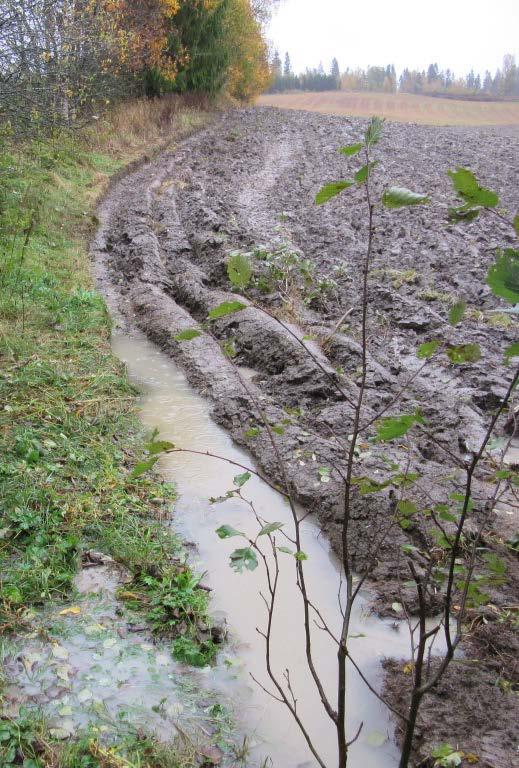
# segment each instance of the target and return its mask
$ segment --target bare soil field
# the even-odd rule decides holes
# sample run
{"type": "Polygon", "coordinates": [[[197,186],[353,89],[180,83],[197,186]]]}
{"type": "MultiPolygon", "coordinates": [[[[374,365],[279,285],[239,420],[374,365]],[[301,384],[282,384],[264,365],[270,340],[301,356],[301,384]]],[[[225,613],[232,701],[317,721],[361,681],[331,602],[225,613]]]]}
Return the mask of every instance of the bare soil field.
{"type": "MultiPolygon", "coordinates": [[[[340,155],[336,148],[358,141],[367,121],[276,109],[258,108],[225,113],[215,124],[125,178],[113,188],[100,212],[102,225],[93,249],[99,281],[113,311],[140,328],[183,367],[191,383],[214,402],[213,417],[255,456],[265,475],[279,483],[282,475],[269,436],[260,427],[263,413],[272,425],[278,425],[277,452],[283,456],[289,481],[299,502],[314,513],[336,551],[340,554],[344,453],[353,418],[351,403],[358,389],[361,265],[368,233],[362,189],[352,189],[326,206],[314,206],[315,194],[324,183],[349,176],[359,164],[340,155]],[[208,313],[225,301],[236,301],[225,267],[233,249],[249,253],[256,280],[254,289],[240,298],[247,308],[214,323],[211,334],[203,329],[208,313]],[[250,299],[296,323],[292,335],[254,305],[250,299]],[[183,331],[200,326],[202,334],[186,343],[175,338],[183,331]],[[318,367],[304,350],[303,333],[311,336],[318,367]],[[326,483],[319,482],[319,466],[333,467],[326,483]],[[286,254],[300,266],[287,274],[286,254]]],[[[459,459],[477,447],[510,378],[500,350],[517,339],[516,321],[496,312],[501,306],[484,281],[497,248],[515,243],[514,232],[497,217],[455,226],[447,222],[447,207],[454,202],[447,171],[459,165],[471,168],[484,185],[496,190],[511,212],[519,210],[519,137],[494,129],[435,128],[389,122],[377,151],[377,197],[388,183],[430,194],[433,204],[416,210],[380,211],[370,279],[369,364],[366,417],[391,401],[412,381],[397,408],[408,413],[419,407],[434,438],[424,435],[411,444],[362,444],[356,471],[384,480],[393,461],[417,474],[417,503],[422,507],[438,500],[438,486],[453,492],[459,487],[459,459]],[[423,368],[416,347],[440,334],[452,344],[479,343],[483,359],[456,366],[438,360],[423,368]],[[461,330],[447,324],[449,308],[458,297],[467,301],[467,321],[461,330]]],[[[483,545],[506,561],[506,580],[490,590],[491,606],[475,613],[463,657],[454,664],[421,714],[418,759],[430,755],[431,745],[448,741],[478,756],[481,768],[517,767],[518,667],[519,642],[510,606],[518,606],[519,572],[517,557],[506,544],[519,527],[516,502],[494,514],[483,545]]],[[[406,530],[394,525],[381,545],[371,581],[373,609],[396,618],[394,602],[403,600],[414,610],[401,568],[401,547],[410,544],[427,554],[436,548],[431,521],[419,519],[406,530]]],[[[361,573],[378,534],[394,515],[394,492],[389,490],[356,498],[349,536],[361,573]]],[[[401,705],[404,661],[387,664],[386,691],[401,705]]],[[[474,532],[490,492],[484,474],[478,477],[474,494],[474,532]]],[[[365,114],[382,111],[373,103],[365,114]]]]}
{"type": "Polygon", "coordinates": [[[410,94],[392,94],[331,91],[319,93],[309,93],[263,94],[258,101],[258,105],[276,107],[284,109],[304,110],[339,116],[364,117],[378,115],[392,121],[443,126],[519,126],[519,102],[480,102],[430,97],[410,94]]]}

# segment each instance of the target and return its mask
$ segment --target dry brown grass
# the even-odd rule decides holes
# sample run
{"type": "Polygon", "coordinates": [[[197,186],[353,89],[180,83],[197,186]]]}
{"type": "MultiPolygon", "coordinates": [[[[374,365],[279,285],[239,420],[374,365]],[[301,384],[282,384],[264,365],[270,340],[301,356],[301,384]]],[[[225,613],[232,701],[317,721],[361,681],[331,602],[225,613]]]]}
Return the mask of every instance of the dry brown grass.
{"type": "Polygon", "coordinates": [[[260,97],[257,104],[288,109],[296,109],[345,116],[370,117],[375,114],[397,122],[414,123],[434,125],[475,126],[519,126],[519,102],[478,102],[404,94],[362,93],[339,91],[335,92],[313,93],[267,94],[260,97]]]}
{"type": "Polygon", "coordinates": [[[94,149],[114,155],[132,159],[141,155],[143,151],[151,151],[168,142],[177,140],[206,122],[212,106],[203,96],[170,94],[161,98],[151,99],[143,98],[126,101],[116,105],[112,110],[86,129],[85,134],[89,145],[94,149]]]}
{"type": "Polygon", "coordinates": [[[104,157],[103,170],[96,168],[84,190],[85,201],[94,207],[106,192],[109,186],[111,176],[134,163],[149,159],[162,150],[172,146],[209,122],[217,109],[225,105],[217,105],[203,97],[191,95],[183,96],[173,94],[157,99],[138,98],[119,103],[97,120],[93,120],[81,133],[80,144],[89,154],[104,157]]]}

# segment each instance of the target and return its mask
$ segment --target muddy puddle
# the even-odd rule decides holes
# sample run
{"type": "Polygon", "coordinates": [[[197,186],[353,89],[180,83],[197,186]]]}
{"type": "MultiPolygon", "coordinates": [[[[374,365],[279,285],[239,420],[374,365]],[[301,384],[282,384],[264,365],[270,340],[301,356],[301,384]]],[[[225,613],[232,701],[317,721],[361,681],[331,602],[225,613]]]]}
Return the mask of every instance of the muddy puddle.
{"type": "MultiPolygon", "coordinates": [[[[213,588],[212,609],[225,617],[230,630],[230,640],[219,658],[218,665],[204,675],[204,683],[220,693],[231,704],[240,730],[248,736],[251,764],[304,768],[316,765],[289,713],[252,681],[250,674],[271,690],[265,670],[264,643],[256,628],[265,627],[265,608],[259,593],[266,588],[261,570],[236,575],[229,566],[229,553],[237,546],[236,539],[221,542],[214,530],[224,523],[254,535],[256,529],[248,506],[236,498],[214,506],[208,500],[226,493],[239,469],[211,457],[177,453],[162,457],[159,468],[165,477],[175,483],[179,494],[175,515],[175,527],[187,541],[193,542],[193,561],[199,570],[208,572],[203,581],[213,588]]],[[[251,457],[232,443],[230,436],[210,419],[210,403],[192,390],[181,370],[142,335],[117,334],[113,340],[114,352],[127,364],[130,376],[143,392],[141,403],[143,421],[179,447],[215,453],[251,467],[251,457]]],[[[305,651],[302,636],[302,606],[296,583],[293,557],[282,557],[281,587],[275,619],[273,665],[281,677],[288,667],[300,715],[309,726],[310,734],[325,762],[333,766],[336,759],[334,730],[324,713],[305,663],[305,651]]],[[[351,667],[349,671],[348,726],[352,735],[363,722],[361,735],[350,751],[353,768],[390,768],[397,764],[397,750],[393,740],[393,727],[386,710],[351,667]]],[[[350,652],[374,687],[380,686],[382,675],[381,660],[386,656],[409,657],[409,639],[405,625],[381,620],[370,613],[366,594],[355,605],[350,652]]],[[[311,600],[317,605],[333,630],[339,626],[340,614],[338,605],[339,567],[316,524],[309,518],[304,523],[302,549],[308,554],[307,575],[311,600]]],[[[285,523],[289,531],[290,511],[283,498],[257,477],[247,483],[246,495],[266,519],[285,523]]],[[[337,651],[327,634],[315,628],[312,639],[317,668],[333,701],[337,651]]]]}
{"type": "Polygon", "coordinates": [[[168,644],[153,640],[144,626],[135,624],[135,617],[116,599],[116,590],[125,582],[125,574],[112,562],[80,571],[75,582],[76,593],[74,602],[52,606],[35,615],[30,629],[2,647],[6,685],[3,691],[3,716],[16,717],[24,710],[45,718],[51,736],[63,740],[87,731],[109,741],[119,739],[126,733],[147,732],[166,742],[185,731],[202,746],[209,734],[226,747],[226,723],[221,720],[217,698],[192,679],[189,668],[173,661],[168,644]]]}

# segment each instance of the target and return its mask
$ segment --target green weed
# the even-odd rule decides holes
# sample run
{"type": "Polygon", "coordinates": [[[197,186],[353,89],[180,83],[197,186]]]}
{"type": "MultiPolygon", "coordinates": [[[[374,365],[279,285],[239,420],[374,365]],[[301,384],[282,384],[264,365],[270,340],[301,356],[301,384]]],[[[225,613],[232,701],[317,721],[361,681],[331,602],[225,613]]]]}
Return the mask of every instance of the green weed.
{"type": "Polygon", "coordinates": [[[215,659],[218,648],[210,639],[202,645],[198,643],[186,636],[180,636],[173,643],[173,657],[179,661],[197,667],[204,667],[215,659]]]}
{"type": "Polygon", "coordinates": [[[195,575],[184,565],[166,565],[161,569],[154,565],[153,570],[154,575],[144,572],[137,576],[131,584],[120,590],[119,595],[125,602],[127,607],[144,615],[154,632],[160,635],[173,638],[172,649],[173,656],[178,660],[201,668],[214,661],[218,649],[209,634],[206,639],[199,628],[208,626],[208,594],[199,588],[199,577],[195,575]]]}
{"type": "Polygon", "coordinates": [[[161,743],[129,728],[126,733],[122,730],[115,741],[105,744],[100,742],[94,728],[79,734],[73,742],[64,742],[54,736],[52,728],[48,727],[43,718],[35,716],[27,711],[22,711],[16,721],[7,718],[0,720],[0,765],[6,768],[23,765],[24,768],[97,768],[189,768],[199,764],[195,747],[191,744],[179,742],[161,743]]]}
{"type": "Polygon", "coordinates": [[[380,277],[385,279],[390,278],[393,288],[396,290],[400,289],[403,285],[414,285],[419,283],[421,278],[419,273],[414,269],[401,270],[395,269],[380,268],[371,270],[370,276],[375,277],[380,277]]]}
{"type": "Polygon", "coordinates": [[[270,249],[260,248],[248,253],[233,251],[230,255],[228,267],[237,269],[245,263],[250,265],[251,286],[263,294],[279,293],[284,304],[291,305],[300,301],[308,305],[318,304],[337,296],[338,284],[334,279],[329,277],[319,278],[315,273],[315,265],[310,259],[306,259],[288,243],[283,242],[275,248],[270,249]]]}

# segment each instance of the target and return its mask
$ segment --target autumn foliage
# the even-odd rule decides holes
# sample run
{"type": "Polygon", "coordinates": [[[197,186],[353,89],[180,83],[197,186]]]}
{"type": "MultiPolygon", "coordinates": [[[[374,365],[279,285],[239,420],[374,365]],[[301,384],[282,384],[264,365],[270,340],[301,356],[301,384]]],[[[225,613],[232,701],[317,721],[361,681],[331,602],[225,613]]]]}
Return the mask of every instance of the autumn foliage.
{"type": "Polygon", "coordinates": [[[227,23],[227,38],[230,43],[229,90],[238,99],[248,100],[265,90],[271,78],[269,67],[267,47],[257,20],[251,12],[250,0],[231,0],[227,23]]]}
{"type": "Polygon", "coordinates": [[[0,47],[4,54],[0,61],[0,123],[14,130],[48,129],[57,124],[78,124],[115,100],[145,93],[156,97],[166,92],[198,91],[213,95],[224,90],[238,99],[249,100],[263,89],[269,78],[266,44],[263,35],[262,19],[271,0],[118,0],[4,0],[0,14],[0,47]]]}

